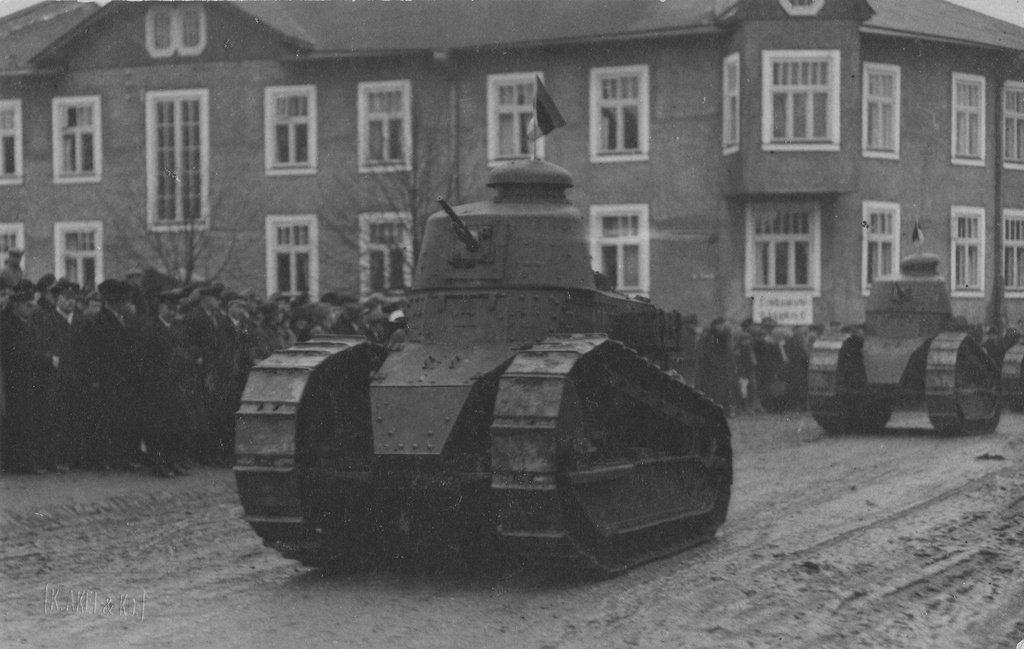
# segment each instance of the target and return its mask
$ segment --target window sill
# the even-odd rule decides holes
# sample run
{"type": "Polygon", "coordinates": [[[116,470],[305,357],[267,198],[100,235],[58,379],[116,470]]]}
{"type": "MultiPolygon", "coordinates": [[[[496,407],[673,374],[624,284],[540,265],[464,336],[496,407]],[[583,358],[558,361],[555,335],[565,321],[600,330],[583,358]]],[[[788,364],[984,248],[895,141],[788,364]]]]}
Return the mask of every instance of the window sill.
{"type": "Polygon", "coordinates": [[[359,173],[383,173],[406,172],[411,170],[411,164],[407,162],[403,162],[401,163],[390,164],[370,165],[360,164],[359,169],[359,173]]]}
{"type": "Polygon", "coordinates": [[[90,176],[73,176],[53,177],[53,184],[79,184],[98,183],[103,179],[98,175],[92,175],[90,176]]]}
{"type": "Polygon", "coordinates": [[[626,153],[600,154],[592,153],[589,162],[599,164],[608,163],[631,162],[645,162],[649,160],[649,154],[646,152],[639,152],[635,153],[626,153]]]}
{"type": "Polygon", "coordinates": [[[969,290],[953,290],[950,294],[951,298],[982,299],[986,297],[985,293],[983,289],[973,289],[969,290]]]}
{"type": "Polygon", "coordinates": [[[209,220],[190,223],[155,223],[151,221],[147,224],[147,231],[151,232],[162,233],[188,232],[190,231],[197,232],[209,230],[209,220]]]}
{"type": "Polygon", "coordinates": [[[1003,161],[1003,168],[1009,170],[1013,170],[1024,171],[1024,162],[1003,161]]]}
{"type": "Polygon", "coordinates": [[[0,180],[0,186],[8,186],[19,185],[23,184],[23,177],[2,177],[0,180]]]}
{"type": "Polygon", "coordinates": [[[1004,299],[1024,299],[1024,289],[1004,289],[1004,299]]]}
{"type": "Polygon", "coordinates": [[[315,175],[317,172],[317,168],[315,167],[283,167],[265,168],[265,175],[270,176],[287,176],[310,175],[315,175]]]}
{"type": "Polygon", "coordinates": [[[951,158],[951,164],[960,166],[983,167],[985,166],[985,162],[983,159],[957,158],[953,157],[955,158],[951,158]]]}
{"type": "Polygon", "coordinates": [[[809,293],[814,298],[821,298],[821,290],[819,286],[807,286],[803,287],[747,287],[744,295],[748,298],[753,298],[758,293],[769,293],[773,292],[786,293],[809,293]]]}
{"type": "Polygon", "coordinates": [[[722,155],[730,155],[739,152],[740,147],[737,143],[736,145],[730,145],[723,148],[722,155]]]}
{"type": "Polygon", "coordinates": [[[897,161],[900,159],[899,152],[893,152],[869,150],[862,150],[862,155],[864,158],[873,159],[892,160],[897,161]]]}
{"type": "Polygon", "coordinates": [[[837,152],[841,149],[839,143],[770,143],[762,142],[762,151],[777,152],[837,152]]]}
{"type": "MultiPolygon", "coordinates": [[[[533,159],[532,156],[525,155],[527,156],[495,158],[488,160],[488,167],[491,168],[497,167],[507,163],[519,161],[524,161],[533,159]]],[[[537,156],[537,160],[544,160],[544,156],[537,156]]]]}

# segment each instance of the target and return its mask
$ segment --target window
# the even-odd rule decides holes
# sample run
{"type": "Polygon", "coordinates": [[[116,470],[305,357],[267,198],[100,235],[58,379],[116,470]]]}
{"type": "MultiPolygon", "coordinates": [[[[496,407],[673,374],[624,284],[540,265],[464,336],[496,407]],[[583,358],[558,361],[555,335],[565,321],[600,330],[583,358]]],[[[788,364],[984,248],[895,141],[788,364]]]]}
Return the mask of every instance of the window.
{"type": "Polygon", "coordinates": [[[900,205],[896,203],[865,201],[862,207],[863,220],[862,225],[862,291],[865,296],[869,294],[871,283],[877,279],[890,279],[897,276],[900,256],[900,205]]]}
{"type": "Polygon", "coordinates": [[[295,216],[266,216],[266,238],[267,290],[268,295],[276,293],[296,294],[307,293],[315,300],[319,293],[318,238],[318,223],[316,215],[299,215],[295,216]]]}
{"type": "Polygon", "coordinates": [[[488,76],[488,159],[492,164],[503,161],[526,158],[532,155],[532,146],[536,146],[537,158],[544,158],[544,138],[539,138],[532,144],[528,137],[531,124],[534,117],[534,100],[536,80],[539,76],[543,82],[543,74],[538,72],[498,74],[488,76]]]}
{"type": "Polygon", "coordinates": [[[359,167],[361,172],[374,171],[398,171],[411,169],[411,86],[409,81],[361,82],[358,88],[359,138],[359,167]]]}
{"type": "Polygon", "coordinates": [[[360,285],[362,294],[377,292],[384,293],[403,290],[411,286],[412,274],[412,221],[409,213],[374,213],[360,215],[360,285]]]}
{"type": "Polygon", "coordinates": [[[1003,132],[1004,142],[1004,162],[1006,167],[1018,169],[1024,169],[1024,82],[1007,82],[1004,86],[1004,128],[1003,132]]]}
{"type": "Polygon", "coordinates": [[[984,297],[984,208],[956,207],[952,207],[951,237],[951,289],[953,297],[984,297]]]}
{"type": "Polygon", "coordinates": [[[103,279],[103,259],[102,255],[103,225],[101,221],[88,221],[86,222],[58,222],[54,224],[55,274],[59,277],[65,277],[87,289],[95,288],[103,279]]]}
{"type": "Polygon", "coordinates": [[[820,295],[820,244],[819,213],[816,203],[762,203],[752,205],[748,208],[747,231],[747,279],[748,293],[757,290],[783,289],[792,290],[812,290],[815,296],[820,295]]]}
{"type": "Polygon", "coordinates": [[[825,0],[779,0],[782,7],[789,15],[798,16],[809,16],[816,15],[823,5],[825,0]]]}
{"type": "Polygon", "coordinates": [[[590,120],[591,162],[609,162],[631,160],[647,160],[649,148],[649,102],[648,65],[592,69],[590,81],[590,120]]]}
{"type": "Polygon", "coordinates": [[[204,50],[206,43],[206,19],[203,7],[196,3],[190,3],[186,5],[172,6],[156,6],[149,9],[146,18],[146,47],[150,55],[155,58],[163,58],[171,56],[176,53],[182,56],[190,56],[199,54],[204,50]]]}
{"type": "Polygon", "coordinates": [[[0,100],[0,185],[21,183],[23,171],[22,148],[22,123],[21,100],[0,100]]]}
{"type": "Polygon", "coordinates": [[[195,90],[146,92],[148,218],[151,229],[181,228],[191,226],[205,226],[208,204],[209,164],[208,92],[205,88],[195,90]]]}
{"type": "Polygon", "coordinates": [[[723,153],[728,154],[739,150],[740,138],[740,65],[739,53],[734,53],[724,58],[723,64],[723,153]]]}
{"type": "MultiPolygon", "coordinates": [[[[24,224],[19,222],[13,223],[0,223],[0,260],[6,260],[8,251],[15,249],[19,249],[25,252],[25,245],[24,224]]],[[[22,267],[24,268],[24,256],[22,267]]]]}
{"type": "Polygon", "coordinates": [[[951,145],[952,149],[952,162],[956,164],[975,165],[984,165],[985,149],[984,135],[985,131],[985,77],[954,73],[952,79],[952,104],[953,108],[951,145]]]}
{"type": "Polygon", "coordinates": [[[900,68],[896,66],[865,62],[863,76],[863,103],[862,112],[863,156],[874,158],[899,159],[900,124],[900,68]]]}
{"type": "Polygon", "coordinates": [[[317,110],[316,87],[312,85],[298,86],[265,87],[264,123],[265,127],[265,170],[268,175],[301,174],[315,173],[317,163],[317,110]]]}
{"type": "Polygon", "coordinates": [[[650,288],[650,242],[648,205],[636,205],[614,205],[592,206],[590,211],[591,235],[591,255],[597,270],[608,276],[616,291],[632,294],[648,295],[650,288]]]}
{"type": "Polygon", "coordinates": [[[100,96],[87,97],[56,97],[52,102],[53,146],[53,164],[54,182],[61,183],[99,181],[101,176],[102,141],[101,137],[100,96]]]}
{"type": "Polygon", "coordinates": [[[764,51],[762,60],[763,92],[762,142],[764,150],[814,150],[837,151],[840,143],[839,92],[840,55],[838,50],[791,50],[787,51],[764,51]]]}
{"type": "Polygon", "coordinates": [[[1003,211],[1004,234],[1004,267],[1003,271],[1006,291],[1020,297],[1024,297],[1024,210],[1015,210],[1007,209],[1003,211]]]}

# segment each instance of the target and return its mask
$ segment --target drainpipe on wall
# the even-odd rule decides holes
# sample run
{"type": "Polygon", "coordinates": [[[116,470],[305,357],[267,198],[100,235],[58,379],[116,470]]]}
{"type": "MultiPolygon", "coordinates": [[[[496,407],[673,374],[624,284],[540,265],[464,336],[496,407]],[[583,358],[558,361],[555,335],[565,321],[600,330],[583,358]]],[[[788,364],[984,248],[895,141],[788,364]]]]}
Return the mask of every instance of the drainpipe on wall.
{"type": "Polygon", "coordinates": [[[1000,67],[1000,77],[996,79],[996,101],[994,102],[995,146],[994,199],[994,244],[993,253],[994,269],[993,320],[997,330],[997,335],[1002,336],[1004,329],[1003,309],[1005,282],[1003,275],[1003,239],[1002,188],[1003,154],[1003,125],[1000,115],[1003,99],[1004,74],[1000,67]]]}

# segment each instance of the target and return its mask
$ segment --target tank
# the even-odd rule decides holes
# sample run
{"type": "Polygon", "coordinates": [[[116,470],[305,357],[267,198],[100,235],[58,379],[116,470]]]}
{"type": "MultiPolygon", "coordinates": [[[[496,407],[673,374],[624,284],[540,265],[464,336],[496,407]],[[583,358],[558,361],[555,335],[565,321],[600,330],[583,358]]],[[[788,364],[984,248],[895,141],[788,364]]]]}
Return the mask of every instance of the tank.
{"type": "Polygon", "coordinates": [[[407,312],[408,330],[404,342],[384,347],[356,337],[324,337],[274,354],[252,369],[237,417],[235,476],[245,518],[268,545],[307,565],[355,569],[377,559],[446,551],[484,566],[503,556],[612,573],[711,538],[726,519],[733,479],[730,433],[722,408],[683,382],[674,370],[684,335],[679,314],[661,311],[647,300],[607,291],[591,269],[585,219],[565,197],[573,179],[564,169],[542,161],[521,161],[493,169],[487,184],[496,191],[493,200],[444,209],[427,219],[407,312]]]}
{"type": "Polygon", "coordinates": [[[883,430],[895,408],[924,408],[934,429],[940,434],[953,435],[990,433],[997,427],[1000,416],[1000,370],[977,341],[962,331],[954,331],[948,286],[938,273],[938,257],[930,254],[908,256],[901,262],[899,278],[873,282],[866,309],[866,321],[862,331],[826,335],[815,342],[810,359],[809,380],[809,405],[816,422],[829,433],[852,432],[874,433],[883,430]]]}

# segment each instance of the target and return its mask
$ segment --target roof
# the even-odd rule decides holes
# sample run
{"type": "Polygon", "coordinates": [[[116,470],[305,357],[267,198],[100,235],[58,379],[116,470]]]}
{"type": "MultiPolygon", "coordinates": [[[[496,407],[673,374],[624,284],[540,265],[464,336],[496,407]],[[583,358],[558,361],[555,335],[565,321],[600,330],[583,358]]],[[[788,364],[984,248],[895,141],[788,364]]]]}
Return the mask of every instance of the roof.
{"type": "Polygon", "coordinates": [[[19,11],[0,20],[0,69],[9,74],[21,71],[29,71],[33,66],[28,62],[62,35],[72,30],[98,9],[96,4],[84,2],[49,0],[19,11]]]}
{"type": "MultiPolygon", "coordinates": [[[[229,5],[254,19],[308,56],[345,56],[509,46],[529,46],[719,31],[739,0],[424,0],[411,1],[349,0],[295,1],[234,1],[229,5]]],[[[1024,51],[1024,27],[1013,25],[942,0],[868,0],[876,13],[864,23],[864,32],[957,42],[1024,51]]],[[[101,20],[120,3],[111,2],[98,12],[95,4],[49,0],[0,21],[0,73],[10,74],[28,70],[34,57],[38,63],[49,59],[40,55],[51,47],[69,47],[93,20],[101,20]]]]}
{"type": "Polygon", "coordinates": [[[930,38],[1018,50],[1024,50],[1024,28],[942,0],[868,0],[877,13],[864,24],[865,31],[896,35],[930,38]]]}

